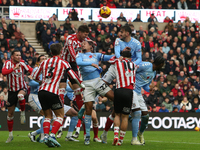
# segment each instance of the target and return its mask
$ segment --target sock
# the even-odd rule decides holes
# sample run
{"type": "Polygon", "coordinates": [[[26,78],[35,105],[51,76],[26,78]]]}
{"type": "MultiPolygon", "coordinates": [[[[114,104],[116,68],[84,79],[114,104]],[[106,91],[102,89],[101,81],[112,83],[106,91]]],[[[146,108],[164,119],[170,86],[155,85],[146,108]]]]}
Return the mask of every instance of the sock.
{"type": "Polygon", "coordinates": [[[53,133],[55,135],[59,129],[62,124],[63,120],[63,118],[59,117],[57,117],[53,124],[51,133],[53,133]]]}
{"type": "Polygon", "coordinates": [[[86,137],[90,137],[90,132],[91,120],[91,118],[92,120],[91,115],[85,115],[85,123],[86,133],[86,137]]]}
{"type": "Polygon", "coordinates": [[[114,137],[118,137],[119,131],[119,127],[114,127],[114,137]]]}
{"type": "Polygon", "coordinates": [[[45,117],[43,115],[43,120],[42,118],[40,129],[37,130],[32,132],[31,134],[35,136],[39,134],[45,135],[43,133],[43,124],[45,117]]]}
{"type": "Polygon", "coordinates": [[[80,95],[75,95],[77,105],[79,110],[80,110],[83,104],[82,96],[79,94],[80,95]]]}
{"type": "Polygon", "coordinates": [[[69,130],[66,137],[71,137],[73,133],[74,132],[69,132],[69,130]]]}
{"type": "Polygon", "coordinates": [[[98,123],[93,123],[93,126],[94,138],[98,138],[98,123]]]}
{"type": "Polygon", "coordinates": [[[135,111],[133,112],[132,125],[132,137],[137,137],[137,135],[139,128],[139,123],[141,116],[141,111],[139,110],[140,111],[135,111]]]}
{"type": "Polygon", "coordinates": [[[24,95],[22,94],[18,94],[17,96],[18,98],[21,111],[25,111],[25,102],[24,95]]]}
{"type": "Polygon", "coordinates": [[[125,131],[120,130],[120,136],[119,140],[122,144],[123,143],[123,139],[126,133],[125,131]]]}
{"type": "Polygon", "coordinates": [[[13,131],[10,131],[9,134],[9,136],[13,136],[13,131]]]}
{"type": "Polygon", "coordinates": [[[51,119],[49,118],[45,118],[43,124],[43,128],[44,134],[49,134],[50,124],[51,119]]]}
{"type": "Polygon", "coordinates": [[[113,123],[114,118],[113,118],[111,114],[107,119],[105,126],[105,129],[103,130],[108,131],[113,123]]]}
{"type": "Polygon", "coordinates": [[[132,141],[138,140],[137,139],[137,137],[132,137],[132,141]]]}
{"type": "Polygon", "coordinates": [[[143,133],[147,127],[148,126],[149,114],[146,115],[141,117],[141,124],[140,129],[140,133],[143,133]]]}
{"type": "Polygon", "coordinates": [[[64,100],[65,88],[60,88],[59,91],[59,95],[61,99],[63,102],[64,105],[64,100]]]}
{"type": "Polygon", "coordinates": [[[76,126],[80,128],[82,122],[79,118],[76,126]]]}
{"type": "Polygon", "coordinates": [[[8,131],[11,132],[13,131],[13,125],[14,123],[13,118],[15,117],[8,117],[7,115],[7,119],[8,131]]]}
{"type": "Polygon", "coordinates": [[[75,116],[71,118],[71,121],[69,127],[68,132],[73,132],[76,125],[78,121],[78,117],[76,116],[75,116]]]}

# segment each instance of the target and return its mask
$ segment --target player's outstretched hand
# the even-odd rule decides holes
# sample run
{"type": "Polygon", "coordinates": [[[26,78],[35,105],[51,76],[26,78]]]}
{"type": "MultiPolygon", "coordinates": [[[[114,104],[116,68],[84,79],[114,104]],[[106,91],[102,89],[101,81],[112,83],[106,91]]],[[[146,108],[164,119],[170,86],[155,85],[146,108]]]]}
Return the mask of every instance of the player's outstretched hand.
{"type": "Polygon", "coordinates": [[[92,63],[92,66],[98,69],[99,69],[99,66],[96,64],[92,63]]]}
{"type": "Polygon", "coordinates": [[[20,63],[16,64],[16,66],[12,69],[15,70],[20,68],[20,63]]]}
{"type": "Polygon", "coordinates": [[[33,78],[30,74],[28,77],[29,79],[33,79],[33,78]]]}

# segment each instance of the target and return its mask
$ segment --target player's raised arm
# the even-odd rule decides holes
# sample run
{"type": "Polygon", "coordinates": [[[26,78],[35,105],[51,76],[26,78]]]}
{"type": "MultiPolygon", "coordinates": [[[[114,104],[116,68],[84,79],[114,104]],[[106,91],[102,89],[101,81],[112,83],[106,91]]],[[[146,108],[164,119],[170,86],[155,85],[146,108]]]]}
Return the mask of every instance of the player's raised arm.
{"type": "Polygon", "coordinates": [[[141,45],[139,41],[135,44],[137,44],[136,49],[136,60],[133,62],[137,65],[140,64],[142,62],[142,58],[141,45]]]}
{"type": "Polygon", "coordinates": [[[39,82],[39,75],[41,74],[43,65],[44,65],[44,60],[40,65],[38,69],[34,72],[33,72],[31,76],[33,77],[33,80],[38,80],[39,82]]]}
{"type": "Polygon", "coordinates": [[[100,53],[96,53],[98,54],[98,57],[99,61],[108,61],[115,55],[105,55],[100,53]]]}
{"type": "Polygon", "coordinates": [[[84,66],[93,65],[91,64],[95,62],[91,61],[83,61],[82,57],[80,56],[83,54],[80,53],[78,54],[77,54],[76,58],[76,62],[78,66],[84,66]]]}
{"type": "Polygon", "coordinates": [[[75,51],[73,47],[73,43],[72,39],[68,39],[67,41],[66,39],[67,43],[66,43],[70,54],[74,61],[75,59],[76,61],[76,55],[75,51]]]}
{"type": "Polygon", "coordinates": [[[115,45],[114,49],[115,53],[115,55],[118,59],[120,56],[120,38],[117,38],[115,41],[115,45]]]}
{"type": "Polygon", "coordinates": [[[33,68],[28,65],[23,62],[25,61],[19,63],[24,67],[24,69],[30,73],[31,74],[33,70],[33,68]]]}

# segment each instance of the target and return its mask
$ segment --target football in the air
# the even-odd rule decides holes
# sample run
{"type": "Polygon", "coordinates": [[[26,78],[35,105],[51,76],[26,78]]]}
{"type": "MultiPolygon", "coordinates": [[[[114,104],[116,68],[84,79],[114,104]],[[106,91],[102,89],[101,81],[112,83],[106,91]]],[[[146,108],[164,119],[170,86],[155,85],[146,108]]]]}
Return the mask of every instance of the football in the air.
{"type": "Polygon", "coordinates": [[[195,131],[199,131],[199,127],[195,127],[194,131],[195,129],[195,131]]]}
{"type": "Polygon", "coordinates": [[[104,6],[100,8],[99,13],[102,18],[107,18],[111,15],[111,11],[109,7],[105,6],[104,6]]]}

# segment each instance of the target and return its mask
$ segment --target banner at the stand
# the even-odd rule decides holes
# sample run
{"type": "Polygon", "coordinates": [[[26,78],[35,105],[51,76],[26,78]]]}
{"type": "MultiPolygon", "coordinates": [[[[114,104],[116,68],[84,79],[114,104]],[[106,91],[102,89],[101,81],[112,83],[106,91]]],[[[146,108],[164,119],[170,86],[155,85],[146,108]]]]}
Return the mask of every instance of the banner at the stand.
{"type": "Polygon", "coordinates": [[[174,21],[178,22],[178,20],[181,20],[182,23],[186,18],[187,17],[189,17],[190,21],[193,22],[198,21],[199,23],[200,19],[200,11],[198,10],[176,10],[176,17],[175,15],[176,20],[174,21]]]}
{"type": "MultiPolygon", "coordinates": [[[[180,131],[193,130],[196,126],[200,127],[200,120],[199,113],[150,113],[150,114],[147,131],[163,131],[167,130],[172,131],[180,131]]],[[[40,127],[40,123],[43,117],[38,115],[36,112],[27,112],[26,115],[26,123],[23,125],[21,125],[19,120],[20,116],[20,112],[16,112],[15,114],[14,121],[14,130],[20,130],[29,131],[38,129],[40,127]]],[[[99,122],[99,129],[102,130],[105,128],[105,124],[107,119],[107,117],[111,114],[107,112],[97,112],[97,114],[99,122]]],[[[1,120],[0,121],[0,131],[7,130],[7,121],[6,123],[7,112],[1,112],[0,115],[1,120]]],[[[63,125],[64,130],[68,130],[67,129],[70,123],[71,119],[70,117],[67,117],[63,125]]],[[[128,130],[131,131],[131,123],[129,123],[128,130]]]]}
{"type": "Polygon", "coordinates": [[[17,6],[10,6],[9,9],[9,18],[11,19],[18,20],[22,20],[33,21],[42,19],[45,20],[49,20],[49,18],[55,13],[56,15],[57,8],[55,7],[31,7],[25,6],[27,7],[17,6]]]}
{"type": "Polygon", "coordinates": [[[143,22],[147,22],[149,17],[152,15],[150,14],[155,14],[153,15],[157,18],[158,22],[163,22],[164,20],[167,16],[171,19],[174,19],[174,10],[160,9],[142,9],[141,12],[141,19],[143,22]]]}

